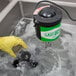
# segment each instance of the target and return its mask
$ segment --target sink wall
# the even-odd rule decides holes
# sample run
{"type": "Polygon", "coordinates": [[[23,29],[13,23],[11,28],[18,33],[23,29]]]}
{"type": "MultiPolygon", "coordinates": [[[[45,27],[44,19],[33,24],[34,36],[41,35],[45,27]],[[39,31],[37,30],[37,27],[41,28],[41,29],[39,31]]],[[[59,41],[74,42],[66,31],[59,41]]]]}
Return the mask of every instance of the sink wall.
{"type": "Polygon", "coordinates": [[[12,30],[12,25],[15,25],[20,18],[21,18],[21,14],[19,4],[18,2],[14,7],[7,15],[4,19],[0,24],[0,36],[4,36],[9,35],[12,30]]]}

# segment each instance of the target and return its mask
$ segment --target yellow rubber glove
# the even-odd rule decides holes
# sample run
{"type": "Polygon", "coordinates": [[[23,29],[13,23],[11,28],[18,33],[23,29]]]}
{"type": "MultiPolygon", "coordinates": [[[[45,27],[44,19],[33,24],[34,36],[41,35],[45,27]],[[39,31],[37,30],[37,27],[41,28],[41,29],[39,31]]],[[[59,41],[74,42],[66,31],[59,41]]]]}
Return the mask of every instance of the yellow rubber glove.
{"type": "Polygon", "coordinates": [[[5,37],[0,37],[0,49],[5,52],[9,54],[14,57],[16,57],[16,55],[12,49],[14,46],[21,45],[23,48],[27,48],[27,46],[24,41],[20,38],[15,36],[7,36],[5,37]]]}

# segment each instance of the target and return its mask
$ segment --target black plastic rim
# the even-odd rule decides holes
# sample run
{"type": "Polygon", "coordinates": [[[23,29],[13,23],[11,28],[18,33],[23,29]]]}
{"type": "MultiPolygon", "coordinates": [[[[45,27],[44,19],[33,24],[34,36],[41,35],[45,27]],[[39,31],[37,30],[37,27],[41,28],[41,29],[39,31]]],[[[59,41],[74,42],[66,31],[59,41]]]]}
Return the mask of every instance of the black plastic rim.
{"type": "Polygon", "coordinates": [[[33,15],[35,24],[38,25],[40,24],[40,26],[49,27],[54,26],[52,25],[56,25],[60,23],[62,18],[62,13],[60,9],[56,7],[52,6],[48,7],[43,8],[40,12],[39,10],[39,12],[37,15],[33,15]],[[49,7],[50,11],[54,11],[55,13],[56,14],[52,17],[48,17],[50,18],[43,17],[39,14],[42,10],[46,9],[47,8],[48,9],[49,7]]]}

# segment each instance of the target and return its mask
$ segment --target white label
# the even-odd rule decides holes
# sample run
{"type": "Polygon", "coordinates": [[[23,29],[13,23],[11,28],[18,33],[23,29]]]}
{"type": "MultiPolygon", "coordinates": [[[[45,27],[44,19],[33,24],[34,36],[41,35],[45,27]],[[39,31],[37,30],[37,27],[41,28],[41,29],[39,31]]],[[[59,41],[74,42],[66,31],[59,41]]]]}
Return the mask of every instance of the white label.
{"type": "Polygon", "coordinates": [[[49,31],[43,32],[41,32],[41,37],[49,39],[53,39],[57,38],[60,34],[60,27],[49,31]]]}

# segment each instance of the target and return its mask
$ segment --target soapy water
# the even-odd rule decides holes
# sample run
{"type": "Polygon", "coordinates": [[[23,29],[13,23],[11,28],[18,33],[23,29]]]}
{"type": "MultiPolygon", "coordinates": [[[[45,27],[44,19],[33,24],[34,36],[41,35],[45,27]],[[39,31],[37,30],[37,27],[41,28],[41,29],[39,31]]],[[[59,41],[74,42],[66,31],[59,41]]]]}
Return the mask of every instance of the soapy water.
{"type": "Polygon", "coordinates": [[[22,18],[20,21],[24,20],[26,23],[24,27],[18,23],[20,25],[17,25],[13,33],[10,34],[13,35],[21,37],[27,44],[29,48],[28,49],[31,54],[31,59],[36,60],[38,62],[38,66],[35,68],[31,68],[28,64],[27,62],[21,62],[19,67],[15,68],[12,65],[12,63],[14,59],[7,55],[8,54],[2,55],[4,56],[0,58],[0,72],[1,70],[0,75],[1,76],[11,76],[9,75],[14,76],[14,75],[17,76],[75,76],[76,74],[75,75],[76,67],[75,69],[76,63],[75,59],[76,57],[76,41],[75,43],[76,39],[76,35],[75,30],[76,26],[67,24],[63,24],[62,22],[62,29],[60,38],[55,41],[50,43],[46,43],[41,41],[37,38],[35,34],[35,30],[33,26],[34,26],[32,19],[25,18],[27,19],[22,18]],[[22,28],[19,29],[17,28],[18,26],[22,28]],[[23,32],[19,32],[22,31],[23,28],[24,29],[23,32]],[[28,23],[26,22],[27,20],[28,22],[28,23]],[[9,71],[10,69],[10,73],[9,71]],[[22,34],[19,34],[20,33],[22,34]]]}
{"type": "MultiPolygon", "coordinates": [[[[30,52],[32,55],[31,59],[32,59],[38,62],[38,66],[35,68],[28,68],[30,69],[24,68],[26,69],[24,73],[25,74],[27,75],[25,76],[32,76],[30,75],[35,76],[46,76],[50,71],[52,74],[52,70],[54,72],[59,69],[61,68],[60,59],[56,52],[51,48],[47,47],[49,48],[45,48],[45,44],[36,38],[35,34],[34,36],[30,37],[31,38],[26,39],[26,41],[28,45],[30,52]]],[[[30,67],[29,65],[28,67],[30,67]]]]}

